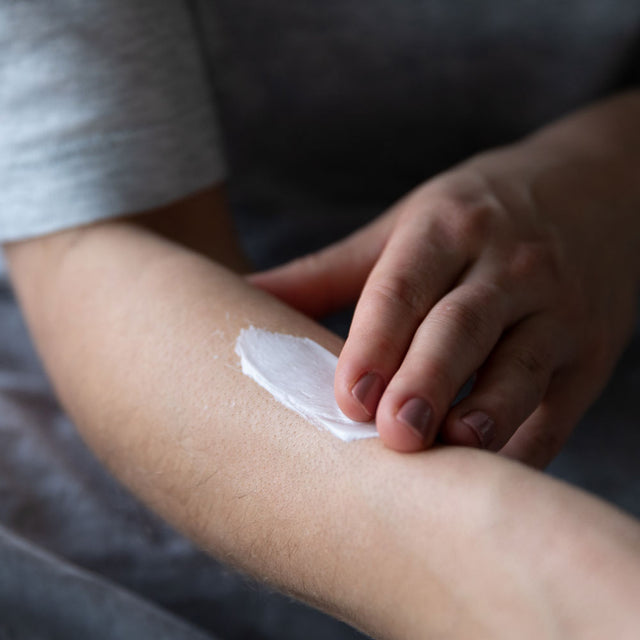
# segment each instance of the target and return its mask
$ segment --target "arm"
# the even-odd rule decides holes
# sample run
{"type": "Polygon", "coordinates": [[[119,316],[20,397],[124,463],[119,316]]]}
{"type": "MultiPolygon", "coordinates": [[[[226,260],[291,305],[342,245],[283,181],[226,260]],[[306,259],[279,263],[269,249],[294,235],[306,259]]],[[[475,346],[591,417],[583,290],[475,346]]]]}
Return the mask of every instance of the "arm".
{"type": "Polygon", "coordinates": [[[403,457],[373,441],[344,444],[293,415],[240,373],[233,350],[239,328],[249,325],[308,336],[338,353],[341,341],[308,319],[248,285],[230,270],[131,222],[110,222],[6,247],[12,277],[37,345],[57,390],[85,439],[117,476],[163,516],[217,556],[382,638],[449,637],[453,638],[546,637],[552,630],[572,638],[581,623],[608,637],[630,637],[629,625],[637,622],[634,593],[638,592],[638,525],[612,508],[512,463],[497,461],[476,450],[442,449],[403,457]],[[601,579],[588,579],[594,570],[601,579]]]}

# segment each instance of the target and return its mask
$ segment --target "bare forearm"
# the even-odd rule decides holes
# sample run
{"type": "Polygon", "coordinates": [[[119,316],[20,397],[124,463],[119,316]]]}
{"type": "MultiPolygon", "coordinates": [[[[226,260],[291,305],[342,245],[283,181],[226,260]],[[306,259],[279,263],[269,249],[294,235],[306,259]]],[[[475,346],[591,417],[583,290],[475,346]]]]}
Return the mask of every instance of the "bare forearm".
{"type": "MultiPolygon", "coordinates": [[[[244,280],[210,261],[127,224],[108,224],[41,241],[38,246],[9,247],[10,263],[21,301],[41,354],[61,398],[85,438],[107,465],[149,504],[217,556],[351,620],[370,607],[372,576],[363,558],[372,558],[380,531],[371,531],[370,492],[379,482],[369,465],[383,450],[374,444],[348,445],[318,430],[279,405],[239,371],[233,345],[240,328],[250,325],[308,336],[337,352],[341,341],[318,325],[245,284],[244,280]]],[[[406,563],[398,556],[394,562],[400,568],[406,563]]]]}
{"type": "MultiPolygon", "coordinates": [[[[307,336],[337,352],[342,342],[311,321],[252,288],[226,269],[128,224],[109,224],[41,243],[35,255],[32,247],[11,247],[9,254],[14,279],[38,346],[59,393],[87,441],[121,479],[164,516],[214,554],[381,637],[499,637],[497,629],[531,629],[533,638],[540,629],[535,606],[551,616],[552,608],[543,598],[548,583],[562,567],[560,559],[578,523],[604,521],[623,551],[613,559],[635,557],[637,530],[625,517],[562,486],[480,452],[444,449],[407,457],[387,450],[377,440],[345,444],[284,409],[239,371],[233,344],[240,328],[250,325],[307,336]],[[537,536],[525,536],[527,527],[538,526],[542,534],[551,532],[555,518],[572,502],[578,507],[545,566],[536,566],[537,536]],[[496,602],[501,602],[501,615],[486,619],[496,602]]],[[[608,555],[596,544],[596,558],[608,555]]],[[[553,581],[564,597],[565,586],[553,581]]]]}

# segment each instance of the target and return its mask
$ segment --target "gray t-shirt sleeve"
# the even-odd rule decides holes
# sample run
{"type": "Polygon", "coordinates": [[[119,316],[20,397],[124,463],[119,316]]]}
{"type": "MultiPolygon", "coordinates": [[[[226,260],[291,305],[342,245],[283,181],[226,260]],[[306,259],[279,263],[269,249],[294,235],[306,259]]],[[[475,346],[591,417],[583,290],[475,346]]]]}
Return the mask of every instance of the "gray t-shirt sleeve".
{"type": "Polygon", "coordinates": [[[111,0],[107,1],[61,0],[49,2],[17,0],[0,3],[0,242],[26,238],[114,216],[143,211],[166,204],[224,179],[224,164],[216,116],[197,39],[186,3],[179,0],[111,0]]]}

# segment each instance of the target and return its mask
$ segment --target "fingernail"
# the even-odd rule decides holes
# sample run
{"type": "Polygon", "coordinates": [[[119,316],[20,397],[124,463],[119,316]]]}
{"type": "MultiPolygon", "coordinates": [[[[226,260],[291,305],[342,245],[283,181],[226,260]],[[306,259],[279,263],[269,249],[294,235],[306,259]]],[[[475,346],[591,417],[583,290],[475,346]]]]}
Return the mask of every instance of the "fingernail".
{"type": "Polygon", "coordinates": [[[384,382],[380,375],[370,372],[361,377],[353,387],[351,392],[354,397],[369,415],[371,418],[375,415],[377,406],[384,389],[384,382]]]}
{"type": "Polygon", "coordinates": [[[481,411],[473,411],[461,417],[461,422],[471,429],[478,439],[481,447],[485,448],[489,446],[495,436],[495,424],[491,418],[488,415],[481,411]]]}
{"type": "Polygon", "coordinates": [[[418,434],[423,440],[427,440],[429,435],[432,411],[428,404],[420,398],[412,398],[404,403],[404,404],[397,413],[396,417],[399,421],[408,426],[418,434]]]}

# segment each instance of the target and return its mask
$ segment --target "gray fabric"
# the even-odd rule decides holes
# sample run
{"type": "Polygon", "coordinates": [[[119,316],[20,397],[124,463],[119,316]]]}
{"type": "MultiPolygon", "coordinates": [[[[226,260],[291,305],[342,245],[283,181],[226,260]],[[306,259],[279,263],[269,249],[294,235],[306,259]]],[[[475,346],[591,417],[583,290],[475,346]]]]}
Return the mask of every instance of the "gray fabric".
{"type": "Polygon", "coordinates": [[[482,149],[511,142],[571,110],[640,80],[640,3],[636,0],[567,0],[563,2],[538,2],[531,0],[328,0],[305,2],[278,0],[196,0],[200,23],[204,23],[226,149],[236,214],[242,218],[247,246],[261,267],[319,246],[355,228],[427,178],[482,149]]]}
{"type": "Polygon", "coordinates": [[[16,537],[0,526],[0,601],[2,608],[0,619],[0,639],[59,640],[86,638],[110,640],[118,638],[153,638],[157,640],[213,640],[210,636],[202,633],[144,601],[83,571],[69,565],[16,537]]]}
{"type": "Polygon", "coordinates": [[[20,239],[108,217],[154,208],[221,180],[225,171],[215,115],[189,13],[181,0],[163,0],[155,2],[57,0],[53,2],[14,0],[0,3],[0,227],[0,241],[20,239]]]}
{"type": "MultiPolygon", "coordinates": [[[[320,246],[362,224],[420,181],[481,149],[515,140],[548,120],[639,80],[640,6],[636,0],[571,0],[557,4],[526,0],[319,0],[304,3],[281,0],[238,0],[59,2],[16,1],[0,3],[0,238],[15,238],[160,204],[221,179],[221,151],[207,83],[213,88],[228,160],[233,207],[243,240],[255,263],[264,266],[320,246]]],[[[339,623],[257,587],[208,558],[146,510],[96,462],[58,406],[30,344],[7,283],[0,274],[0,523],[29,542],[134,592],[227,639],[245,638],[356,638],[357,634],[339,623]]],[[[640,340],[637,335],[609,386],[551,469],[554,474],[592,490],[640,517],[640,411],[633,400],[640,381],[640,340]]],[[[0,614],[10,605],[10,582],[38,583],[35,556],[18,554],[10,572],[1,562],[0,614]]],[[[97,598],[91,607],[72,609],[76,590],[57,585],[81,625],[105,615],[97,598]]],[[[16,545],[0,538],[0,557],[9,557],[16,545]]],[[[8,637],[24,640],[33,629],[14,627],[8,637]]],[[[121,637],[153,638],[154,626],[121,637]]],[[[42,575],[52,575],[44,557],[42,575]]]]}

